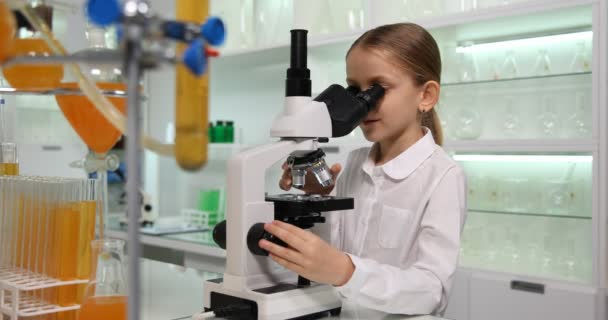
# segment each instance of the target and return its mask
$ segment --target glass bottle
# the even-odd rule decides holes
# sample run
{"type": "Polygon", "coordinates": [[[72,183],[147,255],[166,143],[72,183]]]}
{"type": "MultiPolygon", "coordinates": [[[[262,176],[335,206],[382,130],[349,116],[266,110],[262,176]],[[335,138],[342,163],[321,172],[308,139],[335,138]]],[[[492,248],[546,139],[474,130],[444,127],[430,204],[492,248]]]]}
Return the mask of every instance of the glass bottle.
{"type": "Polygon", "coordinates": [[[219,119],[214,127],[215,131],[214,136],[216,142],[220,143],[224,143],[226,139],[226,129],[225,122],[223,121],[219,121],[219,119]]]}
{"type": "Polygon", "coordinates": [[[92,241],[92,270],[89,284],[85,292],[85,298],[80,310],[80,319],[95,320],[109,319],[118,320],[126,320],[127,316],[127,306],[126,283],[124,271],[124,241],[120,240],[111,240],[106,239],[92,241]]]}
{"type": "Polygon", "coordinates": [[[541,132],[544,137],[549,138],[556,138],[557,130],[559,126],[559,120],[555,105],[554,99],[550,95],[546,95],[542,97],[541,109],[541,113],[538,117],[541,132]]]}
{"type": "Polygon", "coordinates": [[[591,68],[591,64],[586,47],[585,41],[581,41],[577,42],[577,47],[574,56],[570,65],[570,72],[574,73],[589,72],[591,68]]]}
{"type": "Polygon", "coordinates": [[[514,50],[507,50],[505,56],[505,60],[504,60],[501,72],[503,78],[517,78],[519,75],[519,73],[514,50]]]}
{"type": "Polygon", "coordinates": [[[550,59],[548,55],[548,51],[546,48],[542,48],[538,50],[538,52],[534,67],[534,75],[537,76],[543,76],[550,75],[552,72],[550,59]]]}
{"type": "Polygon", "coordinates": [[[234,143],[234,122],[232,121],[228,121],[226,122],[225,135],[225,139],[227,143],[234,143]]]}

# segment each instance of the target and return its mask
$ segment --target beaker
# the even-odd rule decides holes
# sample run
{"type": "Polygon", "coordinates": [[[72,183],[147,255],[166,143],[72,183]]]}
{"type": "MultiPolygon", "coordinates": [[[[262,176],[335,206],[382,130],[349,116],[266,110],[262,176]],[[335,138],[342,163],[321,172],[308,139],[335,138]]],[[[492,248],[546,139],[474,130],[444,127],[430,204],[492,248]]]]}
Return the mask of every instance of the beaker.
{"type": "Polygon", "coordinates": [[[95,240],[91,242],[92,256],[92,264],[90,282],[86,290],[86,296],[80,310],[80,319],[85,320],[100,320],[105,319],[122,320],[126,320],[127,316],[127,308],[126,281],[124,273],[124,248],[125,242],[121,240],[107,239],[95,240]]]}

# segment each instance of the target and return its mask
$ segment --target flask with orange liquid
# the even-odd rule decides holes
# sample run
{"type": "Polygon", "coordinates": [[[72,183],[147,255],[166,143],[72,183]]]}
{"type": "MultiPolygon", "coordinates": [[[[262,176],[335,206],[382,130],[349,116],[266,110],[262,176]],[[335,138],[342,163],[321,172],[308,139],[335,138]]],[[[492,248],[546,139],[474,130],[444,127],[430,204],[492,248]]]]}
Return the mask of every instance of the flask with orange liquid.
{"type": "Polygon", "coordinates": [[[124,241],[120,240],[94,240],[92,243],[92,269],[90,282],[86,291],[86,296],[80,310],[79,316],[79,320],[103,320],[107,319],[118,320],[126,320],[127,316],[127,305],[126,284],[123,265],[124,259],[124,241]]]}
{"type": "Polygon", "coordinates": [[[12,44],[15,33],[16,28],[15,21],[14,17],[6,1],[4,0],[0,0],[0,63],[9,55],[12,48],[12,44]]]}
{"type": "MultiPolygon", "coordinates": [[[[4,77],[13,88],[25,90],[38,90],[53,89],[57,88],[63,77],[64,73],[63,66],[59,64],[20,64],[8,66],[2,69],[4,77]]],[[[40,33],[35,31],[25,18],[19,13],[17,13],[17,33],[7,54],[12,57],[21,56],[47,56],[52,55],[51,50],[45,41],[40,35],[40,33]]],[[[32,1],[32,6],[35,6],[36,13],[52,28],[53,8],[44,4],[44,1],[32,1]]]]}
{"type": "MultiPolygon", "coordinates": [[[[80,95],[57,95],[56,99],[64,115],[80,137],[96,155],[103,156],[114,146],[121,136],[120,131],[107,121],[87,97],[80,95]]],[[[126,92],[126,86],[123,82],[120,64],[105,64],[83,65],[83,71],[93,80],[102,91],[126,92]]],[[[85,51],[109,51],[112,46],[107,40],[109,31],[95,27],[89,27],[86,34],[89,42],[89,48],[85,51]]],[[[109,99],[122,113],[126,113],[126,99],[122,97],[109,97],[109,99]]],[[[78,85],[75,81],[61,84],[61,88],[72,89],[78,89],[78,85]]]]}

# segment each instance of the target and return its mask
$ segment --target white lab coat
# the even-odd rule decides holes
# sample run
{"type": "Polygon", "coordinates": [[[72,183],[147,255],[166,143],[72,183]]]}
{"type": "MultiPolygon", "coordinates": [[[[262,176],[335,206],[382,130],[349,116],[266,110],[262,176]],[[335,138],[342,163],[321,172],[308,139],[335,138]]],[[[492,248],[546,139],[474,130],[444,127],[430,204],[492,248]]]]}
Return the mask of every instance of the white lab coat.
{"type": "Polygon", "coordinates": [[[355,209],[331,214],[331,243],[348,254],[355,266],[355,271],[348,283],[336,289],[349,302],[388,313],[413,315],[418,314],[440,314],[445,310],[458,260],[461,234],[466,215],[466,179],[461,167],[435,143],[429,130],[425,127],[426,135],[397,157],[381,166],[375,166],[371,157],[375,147],[358,149],[351,152],[337,183],[337,195],[355,198],[355,209]]]}

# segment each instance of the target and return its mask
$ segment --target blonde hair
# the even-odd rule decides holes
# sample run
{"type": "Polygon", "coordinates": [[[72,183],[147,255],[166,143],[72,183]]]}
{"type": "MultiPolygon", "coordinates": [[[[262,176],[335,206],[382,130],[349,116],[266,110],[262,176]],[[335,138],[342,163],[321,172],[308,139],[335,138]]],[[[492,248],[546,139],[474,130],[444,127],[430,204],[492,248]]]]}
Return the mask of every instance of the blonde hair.
{"type": "MultiPolygon", "coordinates": [[[[361,47],[371,49],[377,49],[387,53],[397,61],[408,73],[412,74],[416,85],[421,86],[430,81],[435,81],[440,84],[441,74],[441,61],[439,49],[435,40],[425,28],[413,23],[397,23],[377,27],[366,32],[357,39],[351,46],[346,56],[356,47],[361,47]]],[[[427,112],[419,112],[419,117],[422,126],[428,127],[432,133],[434,140],[438,145],[442,145],[443,141],[443,134],[439,118],[434,108],[427,112]]]]}

